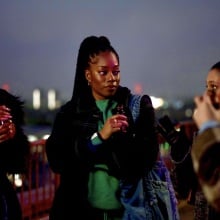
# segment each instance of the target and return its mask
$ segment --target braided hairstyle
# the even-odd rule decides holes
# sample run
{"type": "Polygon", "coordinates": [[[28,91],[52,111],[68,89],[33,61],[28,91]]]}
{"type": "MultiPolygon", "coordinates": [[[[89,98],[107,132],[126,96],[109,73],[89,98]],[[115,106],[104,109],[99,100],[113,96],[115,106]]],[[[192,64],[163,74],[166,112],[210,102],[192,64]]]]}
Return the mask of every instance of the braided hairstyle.
{"type": "Polygon", "coordinates": [[[93,58],[97,55],[102,52],[107,52],[105,51],[113,52],[116,56],[119,63],[119,58],[118,54],[114,48],[112,46],[108,38],[104,36],[96,37],[98,36],[89,36],[83,40],[80,46],[78,53],[76,68],[74,84],[73,92],[72,97],[72,101],[76,109],[80,101],[87,100],[87,101],[91,100],[92,96],[92,94],[90,86],[89,86],[85,76],[85,71],[89,66],[89,64],[93,58]]]}

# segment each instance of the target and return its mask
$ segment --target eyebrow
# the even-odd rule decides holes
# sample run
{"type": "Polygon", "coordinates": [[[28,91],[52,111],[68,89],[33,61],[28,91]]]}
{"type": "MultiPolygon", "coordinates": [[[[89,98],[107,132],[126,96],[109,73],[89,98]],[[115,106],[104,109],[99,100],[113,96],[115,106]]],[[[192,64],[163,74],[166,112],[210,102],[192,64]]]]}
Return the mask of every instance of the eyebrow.
{"type": "MultiPolygon", "coordinates": [[[[100,65],[97,67],[105,68],[109,68],[109,66],[104,66],[100,65]]],[[[114,67],[112,68],[119,67],[119,65],[115,65],[111,67],[114,67]]]]}
{"type": "Polygon", "coordinates": [[[208,81],[205,83],[211,83],[220,84],[220,81],[216,81],[210,80],[212,81],[208,81]]]}

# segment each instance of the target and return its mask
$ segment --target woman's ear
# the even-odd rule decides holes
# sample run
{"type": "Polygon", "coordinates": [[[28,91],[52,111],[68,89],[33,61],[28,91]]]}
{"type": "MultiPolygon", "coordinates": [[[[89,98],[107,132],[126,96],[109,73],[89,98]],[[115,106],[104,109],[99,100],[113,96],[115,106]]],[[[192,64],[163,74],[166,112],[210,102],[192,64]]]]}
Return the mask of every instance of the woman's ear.
{"type": "Polygon", "coordinates": [[[91,74],[89,70],[85,70],[85,77],[87,80],[89,84],[91,81],[91,74]]]}

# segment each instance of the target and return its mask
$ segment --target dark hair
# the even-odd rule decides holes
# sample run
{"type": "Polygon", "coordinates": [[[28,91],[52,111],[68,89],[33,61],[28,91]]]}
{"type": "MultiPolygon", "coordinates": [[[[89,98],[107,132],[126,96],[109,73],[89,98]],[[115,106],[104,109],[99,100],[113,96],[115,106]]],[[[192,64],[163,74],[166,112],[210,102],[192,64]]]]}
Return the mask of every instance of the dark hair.
{"type": "Polygon", "coordinates": [[[220,70],[220,61],[216,63],[209,69],[211,70],[216,69],[220,70]]]}
{"type": "Polygon", "coordinates": [[[91,89],[88,85],[88,83],[85,77],[85,72],[84,74],[85,69],[89,66],[89,63],[93,57],[97,55],[101,52],[109,51],[114,53],[116,56],[119,63],[119,58],[118,54],[114,48],[112,46],[108,38],[104,36],[96,37],[98,36],[90,36],[86,38],[82,41],[82,42],[79,49],[78,54],[76,66],[74,85],[72,97],[72,100],[75,105],[77,105],[80,99],[84,98],[88,99],[87,98],[92,95],[91,93],[91,89]]]}

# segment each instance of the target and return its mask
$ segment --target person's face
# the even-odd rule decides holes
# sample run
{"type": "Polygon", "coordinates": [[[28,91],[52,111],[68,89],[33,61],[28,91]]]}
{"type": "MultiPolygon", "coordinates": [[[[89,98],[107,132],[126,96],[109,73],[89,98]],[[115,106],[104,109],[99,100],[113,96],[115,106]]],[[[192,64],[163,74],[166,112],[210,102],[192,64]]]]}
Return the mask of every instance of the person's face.
{"type": "Polygon", "coordinates": [[[85,70],[85,76],[87,80],[89,85],[91,86],[92,92],[93,95],[96,100],[101,100],[106,99],[114,95],[119,85],[120,81],[120,75],[119,62],[115,54],[111,52],[107,51],[108,52],[102,52],[94,57],[95,58],[91,58],[91,62],[89,64],[89,68],[85,70]]]}
{"type": "Polygon", "coordinates": [[[207,93],[210,97],[213,104],[216,108],[219,108],[220,106],[220,70],[216,69],[212,69],[214,70],[210,70],[207,76],[206,83],[206,91],[207,93]]]}

